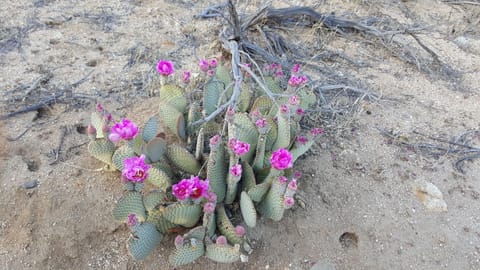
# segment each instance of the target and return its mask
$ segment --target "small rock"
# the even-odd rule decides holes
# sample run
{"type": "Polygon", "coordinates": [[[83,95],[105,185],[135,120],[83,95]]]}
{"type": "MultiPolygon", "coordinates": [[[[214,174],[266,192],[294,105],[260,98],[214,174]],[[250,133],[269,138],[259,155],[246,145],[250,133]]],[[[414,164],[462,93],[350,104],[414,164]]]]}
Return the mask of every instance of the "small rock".
{"type": "Polygon", "coordinates": [[[22,186],[25,189],[32,189],[38,186],[39,182],[38,180],[34,180],[32,181],[28,181],[23,183],[22,186]]]}
{"type": "Polygon", "coordinates": [[[312,270],[334,270],[336,269],[335,265],[328,262],[322,261],[320,261],[316,263],[309,269],[312,270]]]}
{"type": "Polygon", "coordinates": [[[95,67],[97,64],[97,60],[93,59],[94,60],[90,60],[85,64],[90,67],[95,67]]]}
{"type": "Polygon", "coordinates": [[[442,212],[447,211],[447,204],[443,199],[443,195],[441,191],[437,187],[431,183],[424,180],[420,180],[422,181],[418,181],[414,184],[413,191],[417,198],[422,202],[426,209],[435,212],[442,212]]]}

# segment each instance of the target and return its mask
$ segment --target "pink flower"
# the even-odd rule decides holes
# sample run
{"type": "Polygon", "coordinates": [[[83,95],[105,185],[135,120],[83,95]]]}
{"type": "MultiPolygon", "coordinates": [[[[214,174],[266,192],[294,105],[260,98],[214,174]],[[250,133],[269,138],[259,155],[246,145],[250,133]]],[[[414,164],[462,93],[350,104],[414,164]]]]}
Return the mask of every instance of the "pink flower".
{"type": "Polygon", "coordinates": [[[200,59],[199,66],[200,70],[204,71],[205,72],[209,70],[209,64],[207,60],[203,59],[201,61],[200,59]]]}
{"type": "Polygon", "coordinates": [[[305,113],[305,111],[301,108],[300,107],[296,109],[296,114],[300,116],[304,115],[305,113]]]}
{"type": "Polygon", "coordinates": [[[289,100],[289,104],[293,106],[298,106],[300,103],[300,101],[297,95],[294,95],[290,97],[289,100]]]}
{"type": "Polygon", "coordinates": [[[275,73],[275,77],[279,78],[284,76],[284,74],[282,70],[277,70],[275,73]]]}
{"type": "Polygon", "coordinates": [[[101,103],[97,103],[96,106],[96,111],[100,113],[101,113],[105,110],[104,109],[101,103]]]}
{"type": "Polygon", "coordinates": [[[157,70],[160,74],[164,76],[168,76],[174,73],[175,71],[173,64],[173,62],[166,60],[160,60],[157,65],[157,70]]]}
{"type": "Polygon", "coordinates": [[[299,73],[300,68],[300,64],[296,63],[298,64],[294,64],[294,66],[293,66],[291,71],[294,75],[295,74],[299,73]]]}
{"type": "Polygon", "coordinates": [[[127,217],[127,226],[132,227],[136,225],[138,221],[136,215],[134,214],[129,214],[127,217]]]}
{"type": "Polygon", "coordinates": [[[256,109],[252,112],[252,116],[255,118],[260,118],[261,116],[261,114],[259,110],[257,109],[256,109]]]}
{"type": "Polygon", "coordinates": [[[310,132],[313,136],[320,135],[324,133],[324,129],[320,128],[313,128],[310,132]]]}
{"type": "Polygon", "coordinates": [[[211,77],[213,77],[215,74],[215,70],[211,69],[210,68],[207,72],[207,75],[211,77]]]}
{"type": "Polygon", "coordinates": [[[284,200],[284,205],[285,209],[287,209],[291,208],[294,204],[295,200],[291,197],[286,197],[284,200]]]}
{"type": "Polygon", "coordinates": [[[203,209],[204,213],[210,214],[214,212],[215,210],[215,203],[209,202],[208,202],[204,204],[203,209]]]}
{"type": "Polygon", "coordinates": [[[221,235],[222,236],[218,236],[216,240],[216,244],[221,245],[225,245],[227,244],[227,240],[225,236],[221,235]]]}
{"type": "Polygon", "coordinates": [[[240,164],[236,164],[234,165],[230,168],[230,172],[233,176],[240,177],[242,174],[242,165],[240,164]]]}
{"type": "Polygon", "coordinates": [[[247,143],[241,141],[234,138],[232,138],[229,143],[229,145],[230,147],[237,156],[241,156],[246,153],[250,150],[250,145],[247,143]]]}
{"type": "Polygon", "coordinates": [[[220,142],[221,138],[220,135],[217,134],[210,138],[210,145],[216,145],[220,142]]]}
{"type": "Polygon", "coordinates": [[[288,178],[284,176],[279,176],[278,178],[278,182],[282,184],[284,184],[288,182],[288,178]]]}
{"type": "Polygon", "coordinates": [[[296,191],[297,189],[297,181],[296,179],[292,179],[288,185],[288,187],[287,188],[291,190],[296,191]]]}
{"type": "Polygon", "coordinates": [[[217,199],[217,195],[214,192],[208,191],[206,196],[205,197],[208,202],[216,203],[217,199]]]}
{"type": "Polygon", "coordinates": [[[287,104],[282,104],[280,108],[280,109],[282,113],[286,113],[290,110],[289,109],[287,104]]]}
{"type": "Polygon", "coordinates": [[[255,125],[260,128],[263,128],[267,126],[267,120],[265,118],[261,118],[263,119],[260,119],[256,121],[255,120],[255,125]]]}
{"type": "Polygon", "coordinates": [[[138,133],[139,130],[137,125],[131,121],[127,119],[122,119],[122,121],[117,123],[113,126],[110,128],[110,132],[109,137],[110,141],[115,142],[119,141],[120,139],[129,140],[133,139],[138,133]]]}
{"type": "Polygon", "coordinates": [[[183,72],[183,76],[182,79],[184,83],[188,83],[190,82],[191,72],[187,70],[183,72]]]}
{"type": "Polygon", "coordinates": [[[173,185],[172,187],[172,191],[173,195],[180,201],[183,201],[189,198],[192,192],[193,187],[193,183],[188,179],[183,179],[178,183],[173,185]]]}
{"type": "Polygon", "coordinates": [[[271,157],[270,160],[271,165],[277,170],[283,170],[289,168],[293,166],[291,153],[287,150],[283,148],[278,149],[278,150],[273,152],[271,157]]]}
{"type": "Polygon", "coordinates": [[[294,174],[294,178],[297,179],[301,178],[302,174],[300,171],[295,171],[294,174]]]}
{"type": "Polygon", "coordinates": [[[241,237],[245,235],[245,228],[243,226],[239,225],[235,227],[235,234],[240,237],[241,237]]]}
{"type": "Polygon", "coordinates": [[[289,85],[293,87],[300,86],[307,82],[308,80],[309,79],[305,76],[298,76],[292,75],[288,82],[289,85]]]}
{"type": "Polygon", "coordinates": [[[92,135],[96,135],[96,131],[95,127],[91,124],[90,123],[87,127],[87,134],[92,135]]]}
{"type": "Polygon", "coordinates": [[[113,117],[111,113],[106,113],[104,116],[105,119],[109,122],[113,120],[113,117]]]}
{"type": "Polygon", "coordinates": [[[147,164],[145,164],[145,157],[146,156],[142,155],[140,157],[136,157],[128,158],[124,160],[124,167],[122,171],[122,176],[123,176],[131,182],[138,183],[142,183],[148,176],[148,170],[150,169],[151,165],[147,164]]]}
{"type": "Polygon", "coordinates": [[[210,58],[209,65],[212,69],[213,68],[217,67],[218,63],[217,59],[213,58],[211,60],[210,58]]]}
{"type": "Polygon", "coordinates": [[[208,192],[209,186],[209,181],[208,179],[203,181],[198,178],[200,177],[194,176],[196,177],[191,177],[190,181],[192,182],[192,191],[190,195],[191,198],[194,199],[198,199],[202,197],[206,197],[208,192]]]}
{"type": "Polygon", "coordinates": [[[174,241],[175,247],[177,248],[181,248],[183,246],[184,242],[184,237],[180,236],[182,235],[177,235],[174,241]]]}
{"type": "Polygon", "coordinates": [[[308,141],[308,139],[306,137],[302,136],[297,136],[296,138],[296,142],[297,142],[303,145],[307,143],[308,141]]]}

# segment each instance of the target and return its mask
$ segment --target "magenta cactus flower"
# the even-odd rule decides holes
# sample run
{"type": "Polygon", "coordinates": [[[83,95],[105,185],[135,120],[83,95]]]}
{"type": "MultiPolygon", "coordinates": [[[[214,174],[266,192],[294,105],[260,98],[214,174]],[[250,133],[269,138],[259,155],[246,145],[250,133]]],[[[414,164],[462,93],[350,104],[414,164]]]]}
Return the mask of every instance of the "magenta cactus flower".
{"type": "Polygon", "coordinates": [[[302,172],[298,171],[295,171],[294,174],[294,178],[297,179],[301,178],[302,176],[302,172]]]}
{"type": "Polygon", "coordinates": [[[209,60],[209,64],[210,68],[214,68],[217,67],[218,63],[217,59],[215,58],[213,58],[209,60]]]}
{"type": "Polygon", "coordinates": [[[210,67],[208,61],[206,59],[202,59],[201,61],[200,59],[199,66],[200,70],[206,72],[210,69],[210,67]]]}
{"type": "Polygon", "coordinates": [[[191,72],[187,70],[183,72],[183,74],[182,79],[184,83],[189,83],[190,81],[191,76],[191,72]]]}
{"type": "Polygon", "coordinates": [[[203,209],[204,213],[210,214],[214,212],[215,210],[215,203],[211,202],[208,202],[204,204],[203,209]]]}
{"type": "Polygon", "coordinates": [[[178,183],[173,185],[172,188],[172,192],[175,197],[180,201],[184,201],[188,199],[190,196],[192,192],[193,187],[193,183],[188,179],[183,179],[178,183]]]}
{"type": "Polygon", "coordinates": [[[240,237],[243,237],[245,235],[245,231],[246,232],[244,227],[240,225],[239,225],[235,227],[235,234],[240,237]]]}
{"type": "Polygon", "coordinates": [[[227,244],[227,240],[225,236],[221,235],[219,236],[218,236],[216,240],[216,244],[221,245],[225,245],[227,244]]]}
{"type": "Polygon", "coordinates": [[[95,127],[91,124],[90,123],[87,127],[87,134],[90,135],[96,135],[96,131],[95,127]]]}
{"type": "Polygon", "coordinates": [[[288,185],[287,188],[293,191],[296,191],[298,187],[297,186],[297,181],[296,179],[292,179],[288,185]]]}
{"type": "Polygon", "coordinates": [[[174,67],[173,62],[166,60],[160,60],[157,65],[157,71],[163,76],[168,76],[174,73],[175,71],[174,67]]]}
{"type": "Polygon", "coordinates": [[[293,197],[286,197],[284,200],[284,205],[285,209],[289,209],[290,208],[294,205],[295,201],[293,197]]]}
{"type": "Polygon", "coordinates": [[[210,145],[218,145],[216,144],[220,143],[221,139],[221,136],[217,134],[210,138],[210,145]]]}
{"type": "Polygon", "coordinates": [[[97,112],[102,113],[104,110],[104,108],[102,104],[101,103],[97,103],[96,106],[96,110],[97,112]]]}
{"type": "Polygon", "coordinates": [[[229,146],[234,153],[238,156],[241,156],[248,152],[250,149],[250,144],[243,142],[234,138],[232,138],[229,143],[229,146]]]}
{"type": "Polygon", "coordinates": [[[238,177],[240,177],[242,174],[242,165],[240,164],[236,164],[234,165],[230,168],[230,172],[233,176],[238,177]]]}
{"type": "Polygon", "coordinates": [[[278,182],[282,184],[284,184],[288,182],[288,178],[282,175],[283,176],[279,176],[278,178],[278,182]]]}
{"type": "Polygon", "coordinates": [[[208,191],[206,196],[205,197],[208,202],[216,203],[217,199],[217,195],[214,192],[208,191]]]}
{"type": "Polygon", "coordinates": [[[292,75],[288,82],[288,83],[290,86],[295,87],[300,86],[304,84],[308,81],[308,78],[305,76],[298,76],[292,75]]]}
{"type": "Polygon", "coordinates": [[[128,180],[129,181],[135,183],[142,183],[148,176],[148,171],[151,167],[151,165],[145,163],[145,157],[146,156],[142,155],[139,157],[134,157],[128,158],[124,160],[124,167],[122,171],[122,176],[128,180]]]}
{"type": "Polygon", "coordinates": [[[300,107],[296,109],[296,114],[299,116],[303,116],[305,113],[305,111],[301,108],[300,107]]]}
{"type": "Polygon", "coordinates": [[[122,119],[122,121],[117,123],[113,126],[110,128],[110,132],[109,137],[110,141],[115,142],[119,141],[120,139],[129,140],[133,139],[138,133],[139,129],[137,125],[135,123],[128,119],[122,119]]]}
{"type": "Polygon", "coordinates": [[[259,128],[265,128],[267,125],[267,120],[264,118],[260,119],[259,118],[256,122],[255,120],[255,125],[259,128]]]}
{"type": "Polygon", "coordinates": [[[282,70],[277,70],[275,73],[275,77],[280,78],[284,76],[284,74],[282,70]]]}
{"type": "Polygon", "coordinates": [[[299,73],[300,69],[300,64],[297,63],[296,65],[295,63],[291,70],[292,73],[295,74],[299,73]]]}
{"type": "Polygon", "coordinates": [[[297,136],[295,140],[297,142],[303,145],[307,143],[308,141],[308,139],[306,137],[302,136],[297,136]]]}
{"type": "Polygon", "coordinates": [[[294,95],[290,97],[289,100],[289,104],[293,106],[297,106],[300,105],[300,101],[297,95],[294,95]]]}
{"type": "Polygon", "coordinates": [[[181,248],[183,246],[184,242],[184,237],[180,235],[177,235],[174,240],[174,244],[176,248],[181,248]]]}
{"type": "Polygon", "coordinates": [[[127,226],[131,227],[135,226],[138,222],[136,215],[132,213],[127,216],[127,226]]]}
{"type": "Polygon", "coordinates": [[[280,111],[283,113],[287,113],[289,110],[289,108],[287,104],[282,104],[280,107],[280,111]]]}
{"type": "Polygon", "coordinates": [[[192,190],[190,196],[193,199],[198,199],[202,197],[207,197],[207,195],[209,187],[209,180],[207,179],[203,181],[197,176],[193,177],[191,177],[190,180],[192,183],[192,190]]]}
{"type": "Polygon", "coordinates": [[[207,72],[207,75],[211,77],[213,77],[215,74],[215,70],[211,69],[210,68],[207,72]]]}
{"type": "Polygon", "coordinates": [[[270,157],[270,162],[273,168],[277,170],[282,170],[290,168],[293,166],[292,157],[291,153],[287,150],[283,148],[281,148],[276,151],[273,152],[271,158],[270,157]]]}

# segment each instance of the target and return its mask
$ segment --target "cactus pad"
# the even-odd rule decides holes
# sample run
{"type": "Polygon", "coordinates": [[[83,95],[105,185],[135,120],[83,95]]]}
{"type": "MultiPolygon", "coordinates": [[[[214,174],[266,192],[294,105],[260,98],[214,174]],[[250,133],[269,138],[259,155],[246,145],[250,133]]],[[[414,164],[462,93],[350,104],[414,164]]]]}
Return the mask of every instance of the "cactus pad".
{"type": "Polygon", "coordinates": [[[240,258],[240,247],[238,244],[234,246],[227,245],[211,244],[206,246],[206,250],[206,254],[205,252],[206,257],[216,262],[225,263],[232,263],[238,261],[240,258]]]}
{"type": "Polygon", "coordinates": [[[155,248],[161,241],[163,237],[156,229],[155,225],[151,223],[145,223],[141,224],[138,224],[133,227],[132,235],[129,239],[127,244],[130,254],[136,259],[141,260],[147,257],[155,248]]]}
{"type": "Polygon", "coordinates": [[[164,217],[171,222],[175,224],[184,226],[185,227],[193,227],[197,223],[201,216],[202,212],[202,207],[198,204],[175,203],[165,208],[164,213],[164,217]]]}
{"type": "Polygon", "coordinates": [[[112,162],[112,157],[115,150],[115,146],[110,140],[106,139],[96,139],[98,140],[91,141],[88,145],[88,150],[91,155],[97,159],[109,165],[113,165],[112,162]]]}
{"type": "Polygon", "coordinates": [[[121,221],[125,221],[129,214],[136,214],[138,221],[144,221],[146,217],[146,210],[143,204],[142,196],[139,192],[133,191],[127,191],[124,195],[118,202],[113,211],[113,215],[116,220],[121,221]]]}
{"type": "Polygon", "coordinates": [[[148,172],[148,176],[147,181],[148,181],[160,189],[165,192],[171,185],[172,181],[171,180],[167,174],[161,170],[160,170],[155,167],[151,167],[148,172]]]}
{"type": "Polygon", "coordinates": [[[257,215],[254,204],[253,203],[251,199],[245,191],[244,190],[241,194],[240,203],[240,207],[243,218],[246,225],[252,228],[256,226],[257,215]]]}
{"type": "Polygon", "coordinates": [[[241,244],[244,240],[235,233],[235,228],[229,219],[226,213],[225,209],[223,205],[218,205],[216,210],[216,221],[217,227],[219,230],[221,234],[225,235],[229,242],[235,244],[241,244]]]}
{"type": "Polygon", "coordinates": [[[134,152],[132,148],[130,146],[126,145],[122,145],[115,151],[112,157],[112,161],[114,166],[117,170],[122,171],[124,167],[124,160],[133,156],[134,156],[134,152]]]}
{"type": "Polygon", "coordinates": [[[168,130],[183,140],[186,139],[186,123],[183,114],[174,107],[169,104],[165,102],[160,102],[159,111],[159,118],[164,124],[168,130]]]}
{"type": "Polygon", "coordinates": [[[271,184],[268,182],[263,182],[265,183],[258,184],[252,188],[248,190],[248,194],[252,201],[258,202],[262,201],[264,197],[267,193],[269,189],[271,184]]]}
{"type": "Polygon", "coordinates": [[[167,104],[169,104],[183,114],[186,110],[187,104],[187,100],[185,96],[184,91],[183,89],[175,85],[167,84],[168,85],[163,85],[160,90],[160,97],[163,102],[167,104]]]}
{"type": "Polygon", "coordinates": [[[149,213],[162,202],[165,197],[165,193],[158,191],[152,191],[143,196],[143,203],[145,208],[149,213]]]}
{"type": "Polygon", "coordinates": [[[194,261],[205,254],[205,247],[202,241],[194,240],[190,240],[192,241],[188,241],[174,251],[169,257],[169,263],[175,267],[183,265],[190,263],[194,261]]]}
{"type": "Polygon", "coordinates": [[[284,187],[278,183],[278,182],[275,178],[270,189],[265,197],[258,206],[257,209],[263,216],[271,219],[275,221],[278,221],[282,219],[285,210],[284,205],[284,197],[283,195],[284,191],[284,187]]]}
{"type": "Polygon", "coordinates": [[[218,107],[218,105],[220,97],[225,89],[225,84],[219,81],[218,81],[214,78],[212,78],[206,85],[204,90],[203,101],[203,109],[205,116],[209,115],[215,111],[218,107]]]}
{"type": "Polygon", "coordinates": [[[158,131],[159,121],[157,117],[153,116],[154,117],[150,117],[143,128],[142,137],[144,141],[148,142],[154,138],[155,138],[156,135],[158,131]]]}
{"type": "Polygon", "coordinates": [[[169,161],[176,167],[183,171],[188,173],[192,175],[197,175],[201,168],[200,164],[190,152],[180,146],[173,144],[167,146],[166,156],[169,161]]]}
{"type": "Polygon", "coordinates": [[[145,145],[144,150],[145,154],[150,161],[152,162],[156,162],[162,159],[163,158],[167,143],[163,138],[156,137],[151,140],[145,145]]]}
{"type": "Polygon", "coordinates": [[[103,127],[105,123],[105,121],[103,117],[97,112],[92,112],[91,117],[91,122],[92,126],[96,129],[96,138],[99,139],[105,138],[105,135],[103,131],[103,127]]]}

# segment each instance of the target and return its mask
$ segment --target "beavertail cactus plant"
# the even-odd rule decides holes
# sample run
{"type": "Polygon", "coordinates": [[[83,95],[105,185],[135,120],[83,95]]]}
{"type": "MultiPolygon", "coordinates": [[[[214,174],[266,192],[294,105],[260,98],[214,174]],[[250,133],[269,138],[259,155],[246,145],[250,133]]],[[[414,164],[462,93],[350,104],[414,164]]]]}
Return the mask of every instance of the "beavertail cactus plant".
{"type": "Polygon", "coordinates": [[[234,83],[230,69],[215,59],[200,61],[199,67],[206,78],[206,83],[198,83],[197,78],[191,80],[190,71],[183,73],[181,85],[198,84],[186,89],[171,82],[174,77],[174,63],[164,60],[159,62],[157,67],[162,79],[158,111],[148,119],[142,129],[132,119],[124,118],[115,123],[111,114],[99,104],[91,117],[88,134],[91,139],[88,149],[92,156],[106,164],[111,169],[121,171],[121,182],[125,190],[113,210],[115,220],[126,223],[131,232],[131,236],[127,243],[129,251],[135,259],[143,259],[154,250],[165,234],[187,230],[185,234],[176,236],[174,243],[175,248],[168,257],[170,264],[174,267],[190,263],[203,256],[220,263],[230,263],[238,261],[252,251],[249,245],[247,228],[254,228],[261,216],[277,221],[281,220],[286,210],[294,206],[300,174],[292,171],[296,160],[310,149],[316,138],[323,130],[317,128],[304,132],[300,123],[310,106],[316,103],[316,97],[305,85],[309,79],[300,73],[300,66],[294,66],[286,89],[281,87],[280,80],[285,80],[281,65],[273,64],[266,69],[264,84],[274,96],[264,94],[251,78],[245,78],[237,102],[216,116],[205,119],[228,101],[234,93],[234,83]],[[239,217],[232,218],[235,208],[240,210],[239,217]],[[188,90],[203,86],[203,91],[188,90]]]}

